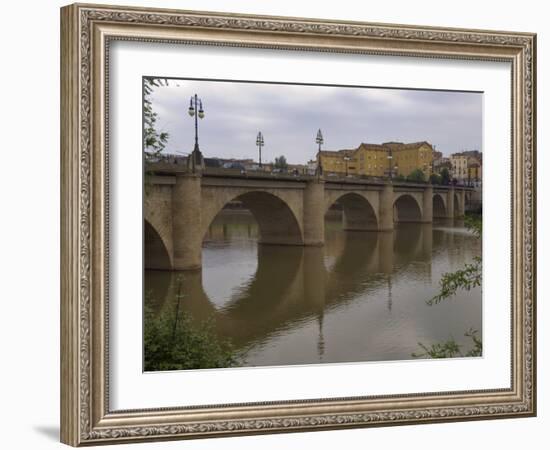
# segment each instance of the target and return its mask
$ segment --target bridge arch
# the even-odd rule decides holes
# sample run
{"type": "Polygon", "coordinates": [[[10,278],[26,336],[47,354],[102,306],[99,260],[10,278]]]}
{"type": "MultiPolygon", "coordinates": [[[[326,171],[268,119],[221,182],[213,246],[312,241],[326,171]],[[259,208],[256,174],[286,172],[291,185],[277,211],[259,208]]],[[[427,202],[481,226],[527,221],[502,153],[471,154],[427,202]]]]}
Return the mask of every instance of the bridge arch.
{"type": "Polygon", "coordinates": [[[173,249],[172,194],[171,187],[166,185],[150,185],[147,189],[144,199],[143,211],[144,217],[143,233],[144,245],[144,263],[146,269],[157,269],[170,270],[174,268],[173,249]]]}
{"type": "Polygon", "coordinates": [[[375,208],[367,196],[361,194],[356,192],[337,194],[337,195],[329,199],[325,208],[325,215],[333,204],[338,204],[342,206],[343,214],[343,229],[353,231],[374,231],[378,230],[378,216],[375,208]]]}
{"type": "Polygon", "coordinates": [[[171,253],[165,241],[161,235],[149,221],[145,219],[143,231],[144,239],[144,261],[146,269],[171,270],[173,266],[172,261],[171,253]]]}
{"type": "Polygon", "coordinates": [[[422,209],[421,204],[417,198],[411,194],[403,193],[396,197],[394,201],[394,222],[422,222],[422,209]]]}
{"type": "Polygon", "coordinates": [[[436,192],[433,196],[433,217],[436,218],[446,218],[447,216],[447,209],[445,199],[441,194],[437,193],[436,192]]]}
{"type": "Polygon", "coordinates": [[[215,202],[204,203],[202,220],[203,230],[202,236],[205,235],[211,223],[227,204],[233,201],[240,201],[246,209],[250,211],[258,224],[260,236],[259,243],[283,245],[304,245],[302,228],[296,213],[287,200],[274,193],[258,190],[240,192],[231,191],[222,196],[216,196],[215,202]]]}

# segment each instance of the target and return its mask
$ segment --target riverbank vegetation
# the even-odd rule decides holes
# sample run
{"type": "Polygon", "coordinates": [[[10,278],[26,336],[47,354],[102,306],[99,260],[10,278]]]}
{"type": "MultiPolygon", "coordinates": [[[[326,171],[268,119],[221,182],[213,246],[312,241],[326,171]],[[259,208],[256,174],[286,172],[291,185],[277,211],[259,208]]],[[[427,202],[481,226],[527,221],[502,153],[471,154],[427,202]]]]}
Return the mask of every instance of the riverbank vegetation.
{"type": "MultiPolygon", "coordinates": [[[[439,283],[439,292],[425,303],[431,306],[436,305],[447,299],[454,297],[459,290],[464,290],[468,291],[482,285],[482,259],[480,255],[479,257],[474,257],[472,262],[466,264],[460,269],[456,271],[443,274],[439,283]]],[[[441,358],[464,357],[475,357],[482,356],[482,341],[478,334],[478,330],[470,329],[463,335],[471,340],[472,345],[469,350],[463,351],[461,346],[452,338],[442,343],[437,343],[429,345],[419,342],[418,345],[422,350],[411,355],[416,358],[441,358]]],[[[477,238],[481,240],[482,234],[482,218],[481,214],[467,214],[464,219],[466,228],[476,235],[477,238]]]]}
{"type": "MultiPolygon", "coordinates": [[[[178,293],[175,306],[156,313],[147,305],[144,309],[144,371],[150,371],[219,368],[233,367],[242,365],[242,360],[231,344],[230,340],[219,338],[215,329],[215,323],[213,319],[197,321],[189,314],[181,310],[180,306],[183,296],[178,293]]],[[[149,298],[145,305],[151,304],[149,298]]]]}
{"type": "MultiPolygon", "coordinates": [[[[481,285],[482,279],[482,261],[481,257],[473,257],[473,262],[465,264],[463,268],[453,272],[445,273],[441,278],[439,283],[440,289],[438,293],[427,302],[430,305],[437,304],[444,300],[452,297],[456,294],[458,290],[470,290],[481,285]]],[[[466,228],[475,234],[478,239],[481,239],[482,231],[482,220],[480,215],[468,214],[464,219],[466,228]]]]}

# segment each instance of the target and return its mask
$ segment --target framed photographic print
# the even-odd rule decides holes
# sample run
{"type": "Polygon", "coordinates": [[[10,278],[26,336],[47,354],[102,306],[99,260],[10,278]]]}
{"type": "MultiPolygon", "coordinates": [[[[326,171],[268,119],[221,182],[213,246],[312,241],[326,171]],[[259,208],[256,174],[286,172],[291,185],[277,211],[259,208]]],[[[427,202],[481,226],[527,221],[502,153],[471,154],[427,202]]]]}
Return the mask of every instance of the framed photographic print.
{"type": "Polygon", "coordinates": [[[61,9],[62,167],[62,317],[61,440],[69,445],[81,445],[529,416],[536,414],[535,283],[535,144],[536,35],[528,33],[458,29],[76,4],[61,9]]]}

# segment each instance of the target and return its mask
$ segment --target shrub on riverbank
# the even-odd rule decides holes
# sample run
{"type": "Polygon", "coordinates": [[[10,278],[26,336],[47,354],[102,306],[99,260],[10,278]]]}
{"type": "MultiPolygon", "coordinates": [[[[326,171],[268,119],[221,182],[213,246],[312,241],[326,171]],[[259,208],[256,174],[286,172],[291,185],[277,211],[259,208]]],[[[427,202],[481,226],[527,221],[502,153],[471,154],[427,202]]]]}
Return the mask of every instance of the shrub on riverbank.
{"type": "Polygon", "coordinates": [[[188,314],[182,311],[164,312],[155,317],[152,311],[146,307],[144,325],[144,361],[145,371],[196,369],[233,367],[241,364],[230,342],[219,338],[214,329],[214,324],[212,320],[197,322],[188,314]]]}

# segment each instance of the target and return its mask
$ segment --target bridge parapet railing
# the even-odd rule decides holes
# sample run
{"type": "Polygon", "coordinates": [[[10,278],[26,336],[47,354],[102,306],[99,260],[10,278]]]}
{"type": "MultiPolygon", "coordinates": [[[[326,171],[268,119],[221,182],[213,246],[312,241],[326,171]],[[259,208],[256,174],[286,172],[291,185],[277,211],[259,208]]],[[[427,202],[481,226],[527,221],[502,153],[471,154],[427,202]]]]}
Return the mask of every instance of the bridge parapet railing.
{"type": "MultiPolygon", "coordinates": [[[[301,173],[297,171],[293,172],[276,171],[252,170],[233,168],[207,167],[202,170],[202,176],[215,177],[242,178],[256,179],[294,181],[308,181],[316,179],[317,175],[301,173]]],[[[447,185],[432,185],[428,182],[420,183],[390,180],[384,177],[360,176],[350,175],[346,176],[331,173],[323,176],[324,182],[329,184],[374,185],[382,185],[391,184],[395,187],[400,188],[425,188],[430,186],[438,190],[447,190],[453,187],[460,189],[472,190],[475,188],[459,185],[455,186],[447,185]]],[[[169,175],[188,174],[192,172],[185,163],[179,163],[161,161],[157,162],[147,162],[144,169],[151,174],[160,175],[169,175]]]]}

